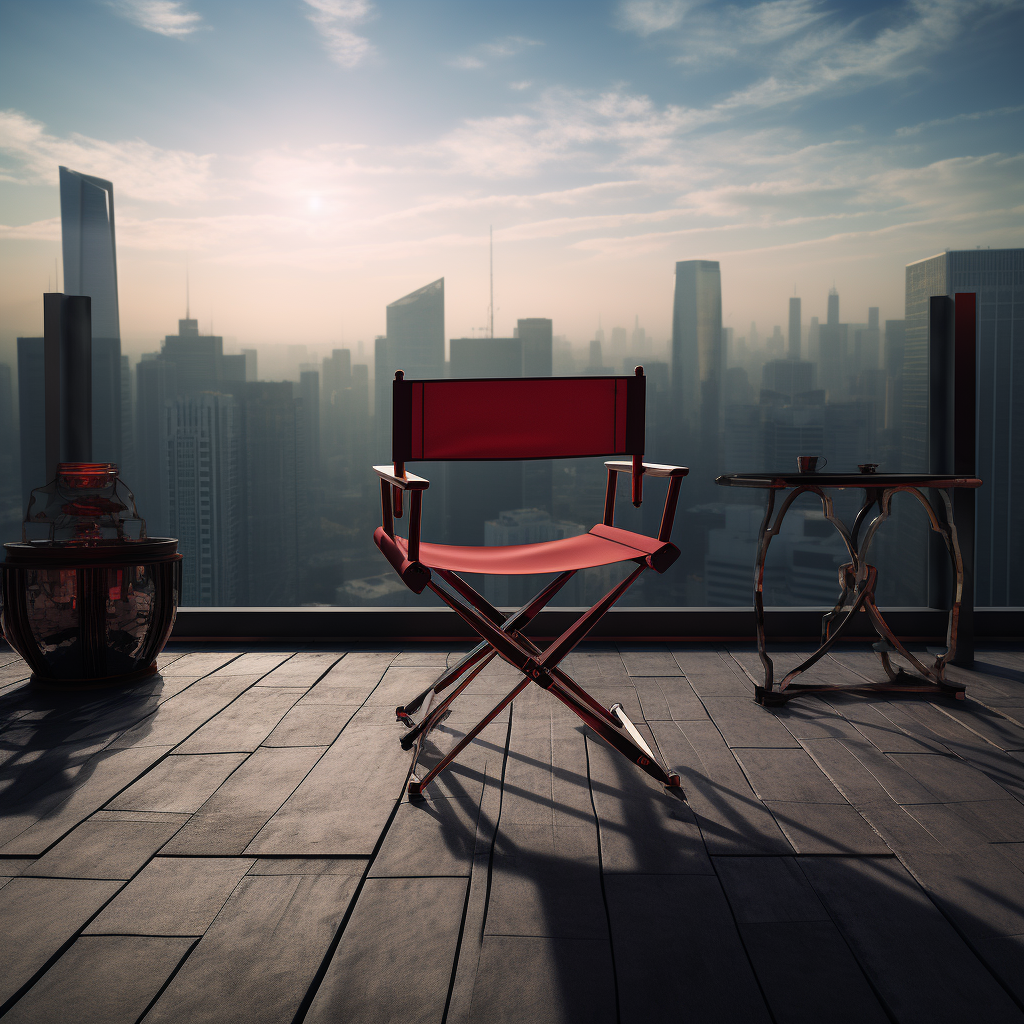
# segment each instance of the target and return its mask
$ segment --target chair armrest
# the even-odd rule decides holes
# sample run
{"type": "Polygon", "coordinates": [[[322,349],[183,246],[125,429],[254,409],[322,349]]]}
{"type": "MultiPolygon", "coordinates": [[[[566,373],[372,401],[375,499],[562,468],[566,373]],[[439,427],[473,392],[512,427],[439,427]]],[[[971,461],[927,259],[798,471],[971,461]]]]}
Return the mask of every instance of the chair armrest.
{"type": "MultiPolygon", "coordinates": [[[[659,531],[659,541],[669,542],[682,479],[689,473],[689,468],[665,465],[642,463],[643,472],[640,476],[664,477],[670,480],[659,531]]],[[[614,523],[614,514],[617,473],[633,474],[633,463],[628,461],[607,461],[608,477],[603,522],[605,526],[612,527],[614,523]]]]}
{"type": "MultiPolygon", "coordinates": [[[[656,464],[642,463],[644,474],[653,477],[683,477],[689,474],[689,469],[684,467],[656,464]]],[[[627,473],[632,474],[632,463],[628,461],[606,461],[605,465],[610,471],[627,473]]]]}
{"type": "Polygon", "coordinates": [[[396,475],[391,465],[371,467],[377,475],[392,485],[402,490],[426,490],[429,486],[429,480],[407,472],[401,476],[396,475]]]}

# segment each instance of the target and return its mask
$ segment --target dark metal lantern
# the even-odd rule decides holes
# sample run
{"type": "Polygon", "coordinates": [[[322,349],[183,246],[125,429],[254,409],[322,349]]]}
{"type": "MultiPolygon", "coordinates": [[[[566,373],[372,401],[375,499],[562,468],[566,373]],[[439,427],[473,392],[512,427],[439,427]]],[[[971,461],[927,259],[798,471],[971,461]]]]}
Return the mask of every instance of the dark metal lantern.
{"type": "Polygon", "coordinates": [[[23,541],[5,544],[6,558],[2,565],[2,622],[5,638],[32,668],[34,681],[53,685],[113,685],[133,681],[156,671],[156,657],[168,639],[174,622],[181,582],[181,559],[175,538],[149,538],[131,492],[119,478],[116,464],[67,461],[58,465],[55,480],[32,492],[23,526],[23,541]]]}

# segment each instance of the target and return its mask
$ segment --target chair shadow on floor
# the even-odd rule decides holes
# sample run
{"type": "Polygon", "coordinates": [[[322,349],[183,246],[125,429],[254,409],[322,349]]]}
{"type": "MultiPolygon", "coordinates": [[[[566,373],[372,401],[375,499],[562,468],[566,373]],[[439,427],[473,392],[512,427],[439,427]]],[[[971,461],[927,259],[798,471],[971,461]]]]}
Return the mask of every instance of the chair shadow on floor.
{"type": "MultiPolygon", "coordinates": [[[[922,885],[894,855],[799,855],[791,848],[770,845],[744,854],[709,856],[707,844],[749,843],[749,822],[743,811],[766,813],[762,801],[724,785],[689,766],[669,764],[682,775],[684,792],[697,794],[715,811],[704,815],[642,774],[580,726],[574,728],[586,748],[585,774],[520,753],[508,744],[511,720],[500,744],[491,730],[474,744],[489,766],[505,758],[501,774],[481,769],[479,759],[454,764],[445,771],[445,795],[418,804],[419,812],[434,818],[451,855],[473,857],[473,874],[460,948],[453,971],[449,1021],[785,1021],[789,1020],[872,1021],[1024,1021],[1024,946],[998,939],[993,918],[1024,920],[1024,895],[970,877],[971,862],[933,844],[928,855],[945,857],[944,868],[955,881],[944,893],[922,885]],[[518,768],[551,776],[547,791],[517,782],[518,768]],[[475,833],[454,805],[477,805],[475,833]],[[547,818],[548,825],[532,826],[506,820],[511,806],[519,818],[547,818]],[[473,915],[474,889],[483,913],[473,915]]],[[[439,744],[426,744],[419,763],[434,762],[462,733],[441,725],[439,744]]],[[[801,714],[795,705],[781,713],[801,714]]]]}

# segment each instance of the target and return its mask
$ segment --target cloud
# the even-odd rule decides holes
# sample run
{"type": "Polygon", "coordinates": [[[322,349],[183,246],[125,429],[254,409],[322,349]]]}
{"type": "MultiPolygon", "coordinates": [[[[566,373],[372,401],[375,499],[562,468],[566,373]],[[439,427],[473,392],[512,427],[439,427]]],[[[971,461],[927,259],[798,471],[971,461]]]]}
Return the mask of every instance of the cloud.
{"type": "Polygon", "coordinates": [[[691,5],[681,0],[626,0],[620,7],[618,12],[620,21],[625,28],[643,36],[667,30],[678,26],[691,5]]]}
{"type": "Polygon", "coordinates": [[[373,5],[369,0],[304,0],[308,8],[307,16],[321,37],[331,59],[342,67],[354,68],[376,53],[376,49],[369,39],[354,32],[352,27],[372,17],[375,12],[373,5]]]}
{"type": "Polygon", "coordinates": [[[208,199],[212,194],[211,164],[213,157],[177,150],[161,149],[141,140],[106,142],[75,133],[65,139],[49,134],[43,125],[16,111],[0,111],[0,151],[17,161],[18,169],[0,168],[0,180],[23,184],[55,184],[58,179],[58,166],[63,165],[113,181],[118,193],[139,199],[176,204],[208,199]]]}
{"type": "Polygon", "coordinates": [[[897,137],[904,137],[914,135],[929,128],[943,126],[963,121],[974,121],[996,116],[1010,115],[1024,111],[1024,106],[1010,106],[975,112],[958,114],[951,117],[922,122],[915,125],[898,128],[895,133],[897,137]]]}
{"type": "Polygon", "coordinates": [[[455,57],[447,62],[450,67],[462,70],[477,70],[486,67],[491,60],[509,58],[517,55],[530,47],[543,45],[541,41],[519,36],[507,36],[478,46],[466,54],[455,57]]]}
{"type": "Polygon", "coordinates": [[[109,0],[109,6],[117,13],[139,27],[164,36],[179,38],[189,35],[204,27],[202,17],[197,13],[187,10],[181,0],[109,0]]]}

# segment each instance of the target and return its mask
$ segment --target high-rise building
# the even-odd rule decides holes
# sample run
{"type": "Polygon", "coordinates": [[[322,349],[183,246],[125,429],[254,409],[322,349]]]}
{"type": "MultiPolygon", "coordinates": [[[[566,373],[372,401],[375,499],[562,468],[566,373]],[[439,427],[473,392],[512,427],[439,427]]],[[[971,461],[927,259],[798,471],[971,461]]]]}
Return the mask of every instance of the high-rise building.
{"type": "MultiPolygon", "coordinates": [[[[223,340],[222,336],[204,335],[199,334],[197,319],[186,318],[179,320],[179,331],[177,335],[166,335],[159,357],[176,365],[176,383],[179,395],[189,395],[206,390],[216,390],[219,384],[226,379],[224,372],[223,340]]],[[[239,378],[236,372],[234,379],[239,378]]]]}
{"type": "Polygon", "coordinates": [[[1024,341],[1021,312],[1024,307],[1024,248],[948,251],[906,266],[906,312],[903,372],[902,442],[905,471],[926,471],[928,446],[928,377],[929,297],[969,292],[977,295],[977,426],[976,473],[985,483],[976,492],[975,603],[979,606],[1024,606],[1024,538],[1017,526],[1024,518],[1024,480],[1020,472],[1020,452],[1024,447],[1024,359],[1019,357],[1024,341]]]}
{"type": "Polygon", "coordinates": [[[171,525],[168,510],[172,495],[172,467],[168,464],[167,407],[177,399],[188,399],[205,392],[216,392],[223,389],[230,380],[241,385],[239,357],[225,370],[222,337],[200,335],[197,320],[187,317],[179,321],[179,334],[166,336],[160,352],[144,355],[136,367],[135,451],[137,468],[132,481],[141,511],[154,535],[170,535],[171,525]]]}
{"type": "Polygon", "coordinates": [[[444,279],[441,278],[389,304],[386,310],[388,356],[394,370],[403,369],[408,379],[441,377],[444,373],[445,352],[444,341],[444,279]]]}
{"type": "Polygon", "coordinates": [[[392,381],[397,370],[403,370],[407,379],[443,378],[445,369],[444,317],[444,279],[440,278],[389,304],[386,308],[387,334],[375,344],[375,416],[378,456],[386,459],[390,454],[392,381]]]}
{"type": "Polygon", "coordinates": [[[167,464],[166,422],[165,409],[178,393],[175,363],[160,359],[157,354],[149,354],[136,363],[136,425],[135,446],[137,454],[137,470],[132,483],[140,512],[147,521],[147,529],[151,536],[170,536],[169,502],[170,470],[167,464]]]}
{"type": "Polygon", "coordinates": [[[693,500],[712,500],[714,476],[721,472],[720,455],[724,410],[722,394],[725,367],[722,335],[721,275],[718,261],[693,260],[676,262],[671,369],[672,396],[679,419],[675,447],[686,453],[682,456],[694,472],[697,486],[691,488],[693,500]]]}
{"type": "Polygon", "coordinates": [[[164,404],[164,430],[169,478],[169,517],[172,536],[177,537],[183,558],[181,604],[186,607],[230,606],[238,603],[240,520],[240,433],[239,412],[234,396],[207,392],[164,404]]]}
{"type": "Polygon", "coordinates": [[[693,260],[676,262],[672,344],[672,391],[680,406],[681,415],[693,431],[717,432],[718,426],[721,385],[724,369],[722,355],[722,329],[720,264],[716,261],[693,260]]]}
{"type": "Polygon", "coordinates": [[[299,604],[310,539],[307,498],[309,487],[301,404],[295,397],[292,381],[234,384],[231,389],[242,402],[242,459],[245,571],[242,582],[240,602],[251,605],[282,606],[299,604]]]}
{"type": "Polygon", "coordinates": [[[523,376],[550,376],[552,372],[553,325],[551,320],[546,318],[527,318],[517,320],[518,339],[522,342],[523,358],[523,376]]]}
{"type": "Polygon", "coordinates": [[[787,354],[789,358],[797,360],[801,358],[801,299],[797,297],[789,297],[788,346],[787,354]]]}
{"type": "Polygon", "coordinates": [[[820,385],[826,392],[830,401],[837,401],[846,395],[846,377],[848,370],[848,325],[839,322],[839,294],[833,286],[828,293],[827,322],[819,326],[818,337],[818,360],[820,385]]]}
{"type": "Polygon", "coordinates": [[[827,325],[835,325],[839,324],[839,294],[834,286],[829,289],[827,304],[827,325]]]}
{"type": "Polygon", "coordinates": [[[111,182],[60,166],[59,170],[64,290],[68,295],[87,295],[91,297],[92,353],[92,456],[95,461],[120,463],[122,434],[121,355],[118,305],[113,187],[111,182]]]}

